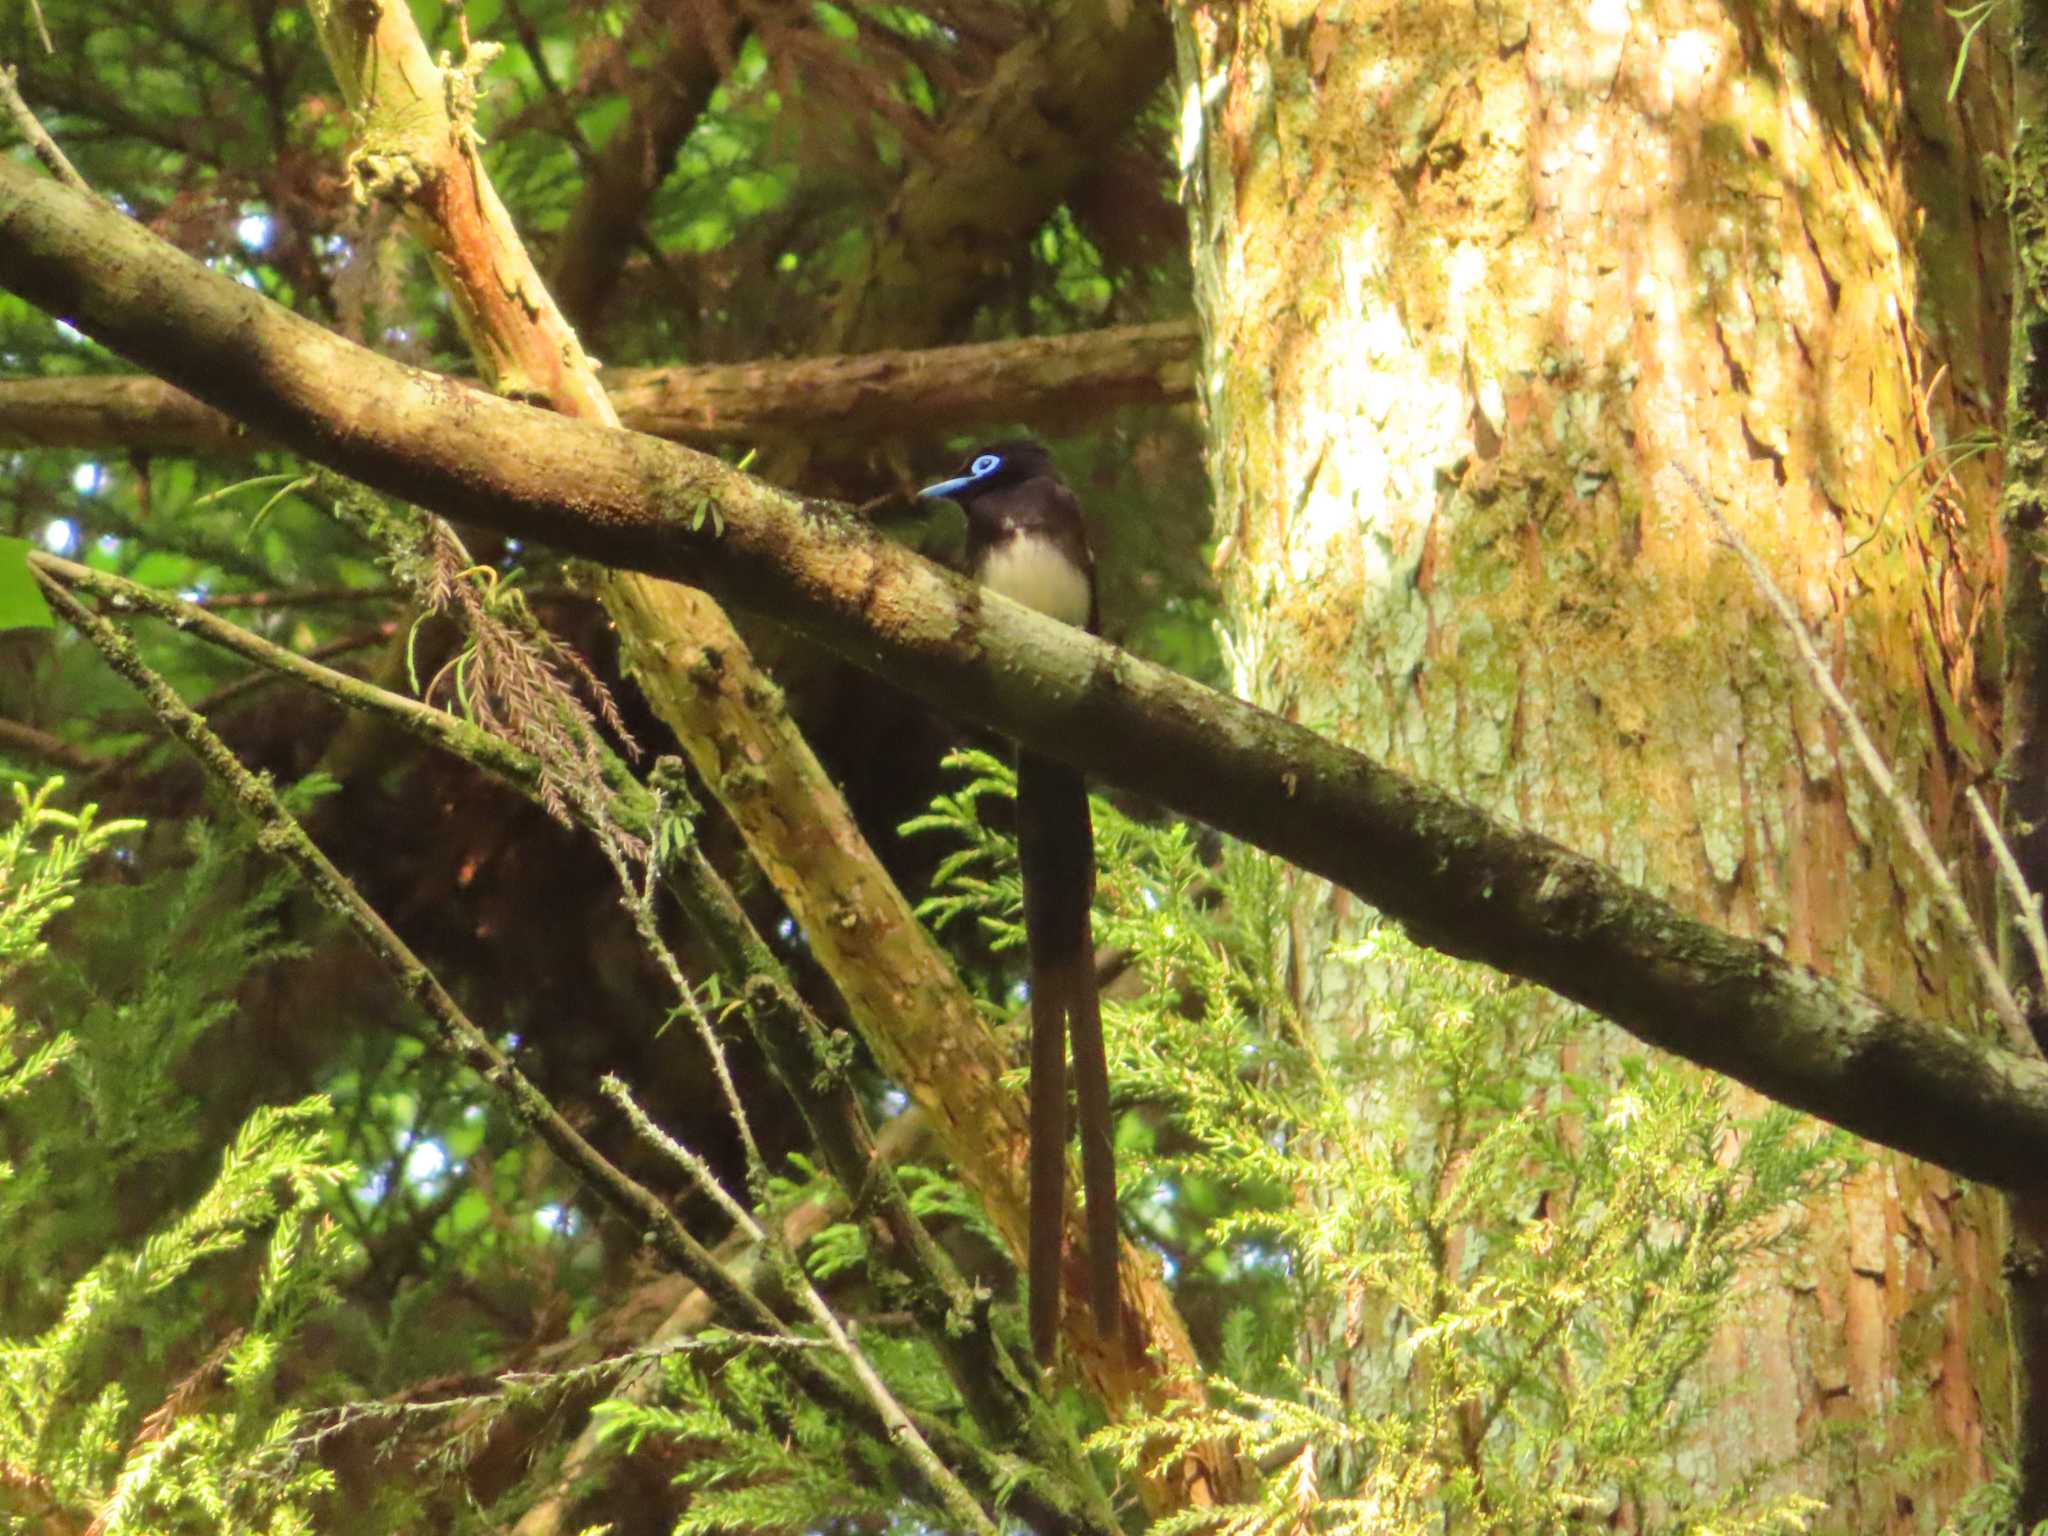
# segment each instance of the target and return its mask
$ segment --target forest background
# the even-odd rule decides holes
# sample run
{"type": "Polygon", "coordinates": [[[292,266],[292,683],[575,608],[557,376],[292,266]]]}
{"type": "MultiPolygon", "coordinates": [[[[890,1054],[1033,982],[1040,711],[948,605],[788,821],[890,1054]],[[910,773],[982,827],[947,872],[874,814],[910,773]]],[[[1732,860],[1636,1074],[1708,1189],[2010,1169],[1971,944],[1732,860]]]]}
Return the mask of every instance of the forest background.
{"type": "Polygon", "coordinates": [[[2047,943],[2019,885],[2048,886],[2042,676],[2040,445],[2041,20],[2023,6],[1074,3],[480,0],[464,5],[42,2],[0,18],[18,146],[0,166],[0,763],[15,790],[0,879],[0,1514],[17,1530],[1994,1531],[2048,1516],[2048,1065],[2047,943]],[[1019,736],[1100,776],[1098,918],[1123,1182],[1125,1349],[1093,1333],[1073,1268],[1061,1365],[1041,1380],[1021,1340],[1020,933],[1003,738],[1019,736]],[[1095,528],[1108,647],[976,597],[922,559],[958,560],[959,514],[911,498],[973,443],[1024,430],[1051,441],[1095,528]]]}

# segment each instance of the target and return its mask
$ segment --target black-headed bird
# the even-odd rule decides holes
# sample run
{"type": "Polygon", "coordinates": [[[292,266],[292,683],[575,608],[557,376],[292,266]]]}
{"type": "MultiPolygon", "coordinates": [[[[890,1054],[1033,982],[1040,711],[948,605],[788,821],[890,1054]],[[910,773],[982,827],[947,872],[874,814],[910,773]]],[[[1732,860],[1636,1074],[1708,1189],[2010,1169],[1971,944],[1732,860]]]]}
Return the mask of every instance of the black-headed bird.
{"type": "MultiPolygon", "coordinates": [[[[1042,1365],[1053,1360],[1059,1315],[1067,1133],[1066,1040],[1071,1035],[1086,1206],[1090,1296],[1098,1331],[1112,1343],[1119,1337],[1118,1224],[1106,1061],[1094,969],[1091,911],[1094,882],[1094,849],[1086,784],[1079,771],[1020,747],[1017,756],[1017,821],[1029,963],[1032,1028],[1030,1083],[1029,1316],[1033,1350],[1042,1365]]],[[[968,571],[980,585],[1053,618],[1095,632],[1098,620],[1094,565],[1081,507],[1041,443],[1019,439],[983,447],[970,454],[956,476],[921,490],[920,496],[953,499],[966,513],[968,571]]]]}

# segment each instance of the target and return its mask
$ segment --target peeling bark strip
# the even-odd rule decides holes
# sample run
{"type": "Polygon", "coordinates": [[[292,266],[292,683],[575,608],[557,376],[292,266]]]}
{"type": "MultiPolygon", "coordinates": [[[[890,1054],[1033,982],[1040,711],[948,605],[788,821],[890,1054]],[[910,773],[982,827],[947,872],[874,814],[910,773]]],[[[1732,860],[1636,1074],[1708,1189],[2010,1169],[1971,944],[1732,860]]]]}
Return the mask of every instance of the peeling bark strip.
{"type": "Polygon", "coordinates": [[[1435,947],[1550,986],[1648,1041],[1879,1141],[1971,1177],[2029,1190],[2048,1182],[2048,1067],[1908,1018],[1755,944],[1686,917],[1600,865],[1280,719],[983,593],[828,507],[800,502],[687,449],[537,411],[374,356],[181,255],[127,219],[14,163],[0,160],[0,283],[125,356],[334,469],[438,511],[624,567],[703,580],[940,705],[1215,825],[1359,893],[1435,947]]]}
{"type": "MultiPolygon", "coordinates": [[[[1001,420],[1096,417],[1103,410],[1126,404],[1174,404],[1193,400],[1197,329],[1192,321],[1111,328],[1058,337],[691,368],[606,369],[602,379],[623,423],[634,430],[697,446],[805,433],[826,420],[838,431],[866,433],[897,429],[913,418],[922,429],[964,428],[1001,420]]],[[[157,378],[144,375],[0,380],[0,448],[140,449],[176,453],[246,454],[258,445],[240,423],[157,378]]]]}

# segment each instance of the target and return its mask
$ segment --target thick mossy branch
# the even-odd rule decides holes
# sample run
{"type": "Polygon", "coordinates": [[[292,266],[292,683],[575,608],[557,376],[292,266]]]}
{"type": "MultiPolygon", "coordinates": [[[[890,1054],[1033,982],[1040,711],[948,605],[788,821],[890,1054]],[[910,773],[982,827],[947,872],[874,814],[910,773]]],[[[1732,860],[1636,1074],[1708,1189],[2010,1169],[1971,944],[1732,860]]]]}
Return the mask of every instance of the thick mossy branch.
{"type": "Polygon", "coordinates": [[[947,709],[1228,831],[1354,891],[1435,947],[1544,984],[1658,1045],[1871,1138],[1975,1178],[2027,1189],[2048,1181],[2048,1067],[1897,1013],[1760,945],[1690,918],[1596,863],[1292,724],[976,590],[831,507],[803,503],[689,450],[529,409],[375,357],[179,254],[131,222],[12,163],[0,163],[0,282],[129,358],[339,471],[438,511],[620,566],[704,582],[947,709]]]}
{"type": "MultiPolygon", "coordinates": [[[[696,367],[606,369],[602,379],[623,423],[634,430],[696,446],[800,436],[822,419],[848,434],[888,431],[911,419],[931,433],[1020,420],[1092,419],[1121,405],[1182,403],[1192,400],[1197,334],[1193,321],[1172,321],[1048,337],[696,367]]],[[[243,456],[263,445],[240,422],[153,376],[91,376],[0,380],[0,447],[146,450],[243,456]]]]}

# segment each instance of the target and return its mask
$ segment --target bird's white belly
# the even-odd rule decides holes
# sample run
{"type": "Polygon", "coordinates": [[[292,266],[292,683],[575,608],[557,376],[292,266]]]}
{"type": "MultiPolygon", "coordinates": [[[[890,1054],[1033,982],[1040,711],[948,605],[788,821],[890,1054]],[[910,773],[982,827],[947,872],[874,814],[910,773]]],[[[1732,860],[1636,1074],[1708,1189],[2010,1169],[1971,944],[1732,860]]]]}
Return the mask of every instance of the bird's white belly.
{"type": "Polygon", "coordinates": [[[1068,624],[1085,627],[1090,615],[1090,596],[1087,578],[1046,541],[1019,535],[999,544],[988,552],[981,573],[982,583],[1006,597],[1068,624]]]}

